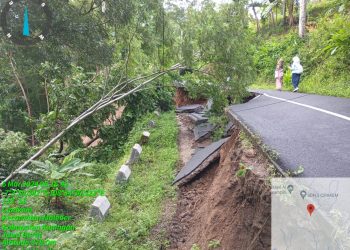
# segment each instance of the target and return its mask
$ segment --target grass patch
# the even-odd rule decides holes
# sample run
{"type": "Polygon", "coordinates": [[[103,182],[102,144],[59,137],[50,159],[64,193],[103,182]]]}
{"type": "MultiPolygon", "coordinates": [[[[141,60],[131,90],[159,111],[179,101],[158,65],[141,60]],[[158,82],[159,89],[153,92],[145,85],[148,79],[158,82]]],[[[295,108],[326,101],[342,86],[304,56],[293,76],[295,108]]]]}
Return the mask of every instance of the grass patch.
{"type": "MultiPolygon", "coordinates": [[[[334,74],[334,72],[326,72],[331,70],[327,69],[327,65],[321,65],[311,73],[313,74],[301,79],[299,86],[299,92],[304,93],[315,94],[329,96],[343,97],[350,98],[350,79],[348,75],[341,71],[340,71],[338,75],[334,74]]],[[[262,82],[260,83],[251,84],[250,89],[275,90],[275,84],[273,83],[262,82]]],[[[285,82],[281,90],[290,91],[294,90],[290,82],[285,82]]]]}
{"type": "MultiPolygon", "coordinates": [[[[176,142],[178,131],[174,112],[162,114],[159,118],[152,114],[146,116],[136,124],[125,147],[125,152],[123,157],[108,165],[110,169],[110,174],[101,182],[86,178],[85,181],[79,180],[79,188],[94,188],[102,185],[111,204],[111,209],[109,215],[104,222],[99,223],[89,219],[87,210],[81,210],[82,217],[74,223],[77,227],[77,231],[59,235],[57,248],[62,249],[157,249],[162,242],[155,242],[149,239],[150,231],[159,221],[162,210],[162,201],[167,198],[171,198],[176,196],[175,190],[171,185],[174,176],[175,168],[179,156],[176,142]],[[132,146],[139,141],[141,135],[144,130],[148,130],[152,133],[148,144],[144,146],[140,161],[132,167],[132,174],[128,182],[122,185],[114,185],[115,174],[123,163],[128,159],[132,146]],[[155,120],[157,124],[156,128],[148,129],[148,123],[151,119],[155,120]]],[[[92,203],[92,200],[84,201],[87,205],[92,203]]]]}

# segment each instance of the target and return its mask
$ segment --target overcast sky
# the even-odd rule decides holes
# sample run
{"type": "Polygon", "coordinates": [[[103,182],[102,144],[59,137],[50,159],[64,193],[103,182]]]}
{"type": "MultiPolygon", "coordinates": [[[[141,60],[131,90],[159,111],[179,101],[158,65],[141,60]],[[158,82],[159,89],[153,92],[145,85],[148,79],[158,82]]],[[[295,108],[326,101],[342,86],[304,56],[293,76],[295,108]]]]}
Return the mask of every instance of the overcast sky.
{"type": "MultiPolygon", "coordinates": [[[[172,3],[178,5],[180,7],[185,7],[185,8],[189,6],[189,4],[195,1],[195,2],[197,2],[197,5],[201,5],[199,4],[204,0],[194,0],[194,1],[188,0],[166,0],[166,2],[172,3]]],[[[218,4],[227,3],[231,2],[233,0],[212,0],[218,4]]]]}

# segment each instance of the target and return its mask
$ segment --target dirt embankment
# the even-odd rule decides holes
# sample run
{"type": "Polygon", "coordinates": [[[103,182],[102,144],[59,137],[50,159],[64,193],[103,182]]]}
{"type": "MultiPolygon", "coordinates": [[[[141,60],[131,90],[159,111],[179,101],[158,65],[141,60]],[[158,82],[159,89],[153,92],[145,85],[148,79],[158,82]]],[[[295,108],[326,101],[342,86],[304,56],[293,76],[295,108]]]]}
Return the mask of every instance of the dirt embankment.
{"type": "Polygon", "coordinates": [[[174,100],[177,107],[186,106],[184,105],[198,104],[205,105],[207,102],[207,100],[203,98],[195,99],[190,98],[188,92],[183,88],[177,88],[174,100]]]}
{"type": "MultiPolygon", "coordinates": [[[[186,250],[196,245],[202,249],[223,249],[227,250],[244,249],[252,249],[256,250],[263,249],[270,249],[271,232],[270,199],[270,187],[266,183],[268,162],[251,147],[243,145],[237,129],[220,150],[220,162],[214,163],[192,181],[179,188],[178,201],[175,215],[171,223],[169,235],[171,245],[170,249],[177,249],[186,250]],[[237,177],[236,173],[240,166],[253,167],[253,171],[247,171],[244,177],[237,177]]],[[[190,157],[182,152],[183,160],[190,157]]],[[[186,147],[180,145],[181,151],[186,147]]]]}

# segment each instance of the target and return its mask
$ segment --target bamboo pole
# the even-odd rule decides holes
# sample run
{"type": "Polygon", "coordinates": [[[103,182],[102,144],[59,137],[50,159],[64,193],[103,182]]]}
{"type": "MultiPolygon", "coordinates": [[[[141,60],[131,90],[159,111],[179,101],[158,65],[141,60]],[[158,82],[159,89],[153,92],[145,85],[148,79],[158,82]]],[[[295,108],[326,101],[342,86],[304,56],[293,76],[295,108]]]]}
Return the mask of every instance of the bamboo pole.
{"type": "Polygon", "coordinates": [[[151,77],[151,78],[139,84],[132,89],[122,94],[115,95],[116,93],[120,93],[120,89],[113,88],[114,91],[111,91],[91,107],[85,111],[71,122],[68,126],[53,138],[44,146],[15,170],[4,180],[1,182],[0,187],[1,187],[7,182],[13,178],[23,169],[29,166],[32,161],[37,159],[51,147],[55,143],[73,127],[83,120],[91,115],[96,112],[112,104],[117,101],[122,99],[133,93],[141,91],[143,87],[158,78],[172,71],[180,69],[180,64],[175,64],[175,65],[166,70],[151,74],[151,75],[136,78],[132,80],[129,80],[123,83],[119,84],[120,87],[126,83],[131,83],[137,81],[141,79],[145,79],[151,77]]]}

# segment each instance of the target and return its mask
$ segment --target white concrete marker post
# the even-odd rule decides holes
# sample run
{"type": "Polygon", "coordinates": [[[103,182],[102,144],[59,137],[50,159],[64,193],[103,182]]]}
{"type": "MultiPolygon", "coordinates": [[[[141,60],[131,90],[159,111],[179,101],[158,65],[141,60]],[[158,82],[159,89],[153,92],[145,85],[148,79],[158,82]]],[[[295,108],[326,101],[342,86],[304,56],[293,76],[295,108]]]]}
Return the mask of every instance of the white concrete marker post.
{"type": "Polygon", "coordinates": [[[150,125],[148,126],[152,128],[156,127],[156,125],[155,121],[151,120],[148,125],[150,125]]]}
{"type": "Polygon", "coordinates": [[[147,144],[150,136],[150,132],[146,131],[144,131],[141,138],[141,145],[147,144]]]}
{"type": "Polygon", "coordinates": [[[130,158],[127,163],[126,165],[132,165],[139,160],[142,150],[142,149],[141,145],[137,144],[136,143],[132,149],[132,152],[130,158]]]}
{"type": "Polygon", "coordinates": [[[106,196],[98,196],[95,200],[91,207],[90,216],[100,221],[103,221],[107,215],[111,205],[106,196]]]}
{"type": "Polygon", "coordinates": [[[118,184],[124,182],[128,180],[131,174],[131,171],[128,165],[122,165],[122,166],[119,171],[116,177],[116,184],[118,184]]]}

